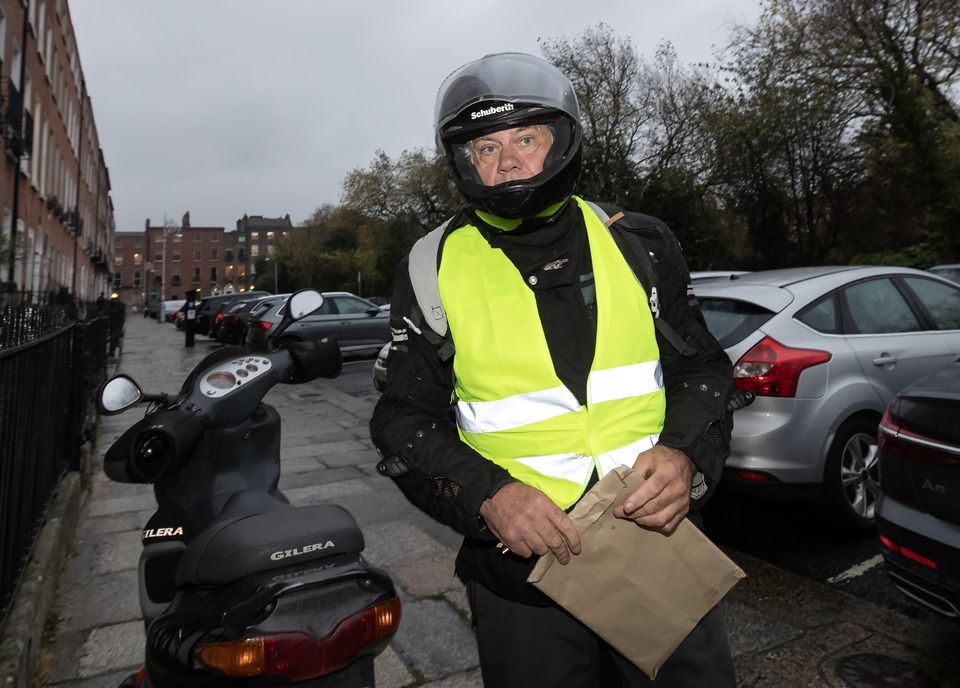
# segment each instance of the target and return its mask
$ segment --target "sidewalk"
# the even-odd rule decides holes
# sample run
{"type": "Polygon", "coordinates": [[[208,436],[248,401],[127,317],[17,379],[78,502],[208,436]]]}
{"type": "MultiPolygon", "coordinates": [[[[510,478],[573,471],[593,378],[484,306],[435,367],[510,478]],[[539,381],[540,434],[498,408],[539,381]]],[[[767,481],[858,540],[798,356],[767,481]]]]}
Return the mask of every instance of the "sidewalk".
{"type": "MultiPolygon", "coordinates": [[[[401,595],[404,620],[390,647],[376,660],[377,688],[428,686],[432,688],[469,688],[482,686],[465,597],[452,569],[459,537],[410,506],[391,482],[375,473],[376,453],[369,440],[367,423],[377,396],[359,398],[340,392],[323,380],[298,386],[277,386],[265,400],[279,410],[283,423],[281,487],[294,505],[334,502],[354,513],[366,540],[365,558],[389,571],[401,595]]],[[[960,686],[960,625],[945,623],[930,627],[814,582],[785,573],[762,562],[730,552],[749,575],[722,602],[741,686],[838,686],[877,685],[960,686]],[[845,682],[840,673],[859,670],[853,682],[845,682]]],[[[61,577],[55,627],[50,630],[35,685],[68,688],[114,688],[142,663],[144,635],[137,597],[137,571],[141,529],[153,511],[151,487],[112,483],[103,476],[98,457],[91,491],[81,513],[74,545],[61,577]]],[[[175,391],[195,363],[213,348],[205,337],[198,337],[194,349],[183,348],[183,333],[131,313],[127,320],[124,348],[117,370],[131,375],[148,391],[175,391]]],[[[101,455],[114,439],[143,414],[141,407],[100,421],[98,451],[101,455]]]]}

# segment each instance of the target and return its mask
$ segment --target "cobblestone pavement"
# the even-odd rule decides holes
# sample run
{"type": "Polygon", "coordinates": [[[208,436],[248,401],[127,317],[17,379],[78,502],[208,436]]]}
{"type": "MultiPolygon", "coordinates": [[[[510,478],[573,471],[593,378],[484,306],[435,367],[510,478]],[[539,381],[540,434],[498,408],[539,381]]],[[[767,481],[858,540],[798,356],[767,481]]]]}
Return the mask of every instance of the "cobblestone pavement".
{"type": "MultiPolygon", "coordinates": [[[[403,623],[390,646],[376,661],[377,687],[469,688],[482,686],[465,596],[452,571],[459,537],[410,506],[391,482],[375,473],[376,453],[369,440],[367,423],[377,396],[354,396],[337,390],[326,381],[276,388],[266,397],[283,419],[281,487],[295,505],[335,502],[351,510],[364,532],[367,559],[389,571],[402,597],[403,623]]],[[[960,685],[960,666],[955,653],[960,644],[960,625],[931,627],[733,552],[729,553],[749,574],[722,603],[741,686],[846,686],[841,674],[846,659],[860,655],[879,656],[867,665],[882,668],[886,660],[905,680],[872,685],[927,685],[905,681],[918,671],[940,686],[960,685]]],[[[137,570],[141,529],[154,509],[150,487],[112,483],[101,473],[98,464],[61,581],[55,623],[35,684],[72,688],[113,688],[142,663],[144,634],[137,597],[137,570]]],[[[215,348],[201,335],[192,349],[184,348],[182,332],[131,313],[117,371],[132,375],[145,390],[173,392],[201,357],[215,348]]],[[[101,455],[116,437],[141,416],[143,407],[100,420],[98,450],[101,455]]]]}

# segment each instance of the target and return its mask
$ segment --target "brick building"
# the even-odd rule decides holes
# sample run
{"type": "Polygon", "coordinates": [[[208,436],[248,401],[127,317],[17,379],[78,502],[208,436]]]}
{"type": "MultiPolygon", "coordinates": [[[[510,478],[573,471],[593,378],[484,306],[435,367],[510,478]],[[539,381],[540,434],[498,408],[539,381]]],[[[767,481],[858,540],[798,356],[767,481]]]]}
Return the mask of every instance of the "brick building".
{"type": "Polygon", "coordinates": [[[143,231],[132,232],[122,231],[115,234],[113,244],[111,287],[128,306],[140,309],[145,304],[152,306],[160,300],[184,298],[186,291],[197,288],[199,296],[249,290],[254,276],[254,267],[260,258],[272,256],[276,244],[292,227],[289,215],[278,219],[244,215],[237,223],[236,231],[226,232],[223,227],[192,227],[188,211],[178,225],[169,221],[163,226],[153,226],[147,218],[143,231]]]}
{"type": "Polygon", "coordinates": [[[292,227],[289,214],[279,218],[270,218],[258,215],[249,216],[245,214],[237,223],[232,239],[236,248],[234,266],[231,272],[235,288],[243,287],[249,289],[256,274],[256,266],[261,260],[272,257],[277,242],[288,234],[292,227]]]}
{"type": "Polygon", "coordinates": [[[0,165],[0,292],[20,292],[20,298],[40,302],[63,286],[87,301],[110,289],[110,240],[115,230],[109,175],[100,146],[90,98],[87,94],[67,0],[0,0],[0,130],[5,154],[0,165]]]}

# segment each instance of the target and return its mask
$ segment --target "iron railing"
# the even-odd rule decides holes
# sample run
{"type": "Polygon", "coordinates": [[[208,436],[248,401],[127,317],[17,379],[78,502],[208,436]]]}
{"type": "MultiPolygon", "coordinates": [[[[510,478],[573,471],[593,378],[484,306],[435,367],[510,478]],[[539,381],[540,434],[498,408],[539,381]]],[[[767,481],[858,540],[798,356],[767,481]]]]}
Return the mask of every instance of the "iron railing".
{"type": "Polygon", "coordinates": [[[65,472],[79,468],[81,444],[92,437],[96,419],[93,401],[95,391],[105,376],[107,344],[110,326],[109,318],[98,313],[88,320],[60,322],[65,316],[62,308],[10,307],[0,312],[0,317],[7,325],[0,330],[4,342],[19,342],[0,349],[0,624],[6,614],[51,498],[65,472]]]}

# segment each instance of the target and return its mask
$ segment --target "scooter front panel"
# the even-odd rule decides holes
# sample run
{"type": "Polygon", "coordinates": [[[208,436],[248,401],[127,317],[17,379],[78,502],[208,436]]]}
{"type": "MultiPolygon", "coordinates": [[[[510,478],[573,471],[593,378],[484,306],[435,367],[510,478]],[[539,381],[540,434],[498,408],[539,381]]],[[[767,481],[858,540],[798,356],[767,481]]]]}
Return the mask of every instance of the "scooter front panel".
{"type": "Polygon", "coordinates": [[[199,383],[200,394],[208,398],[220,398],[264,375],[271,369],[272,363],[268,358],[257,356],[246,356],[222,362],[204,374],[199,383]]]}

